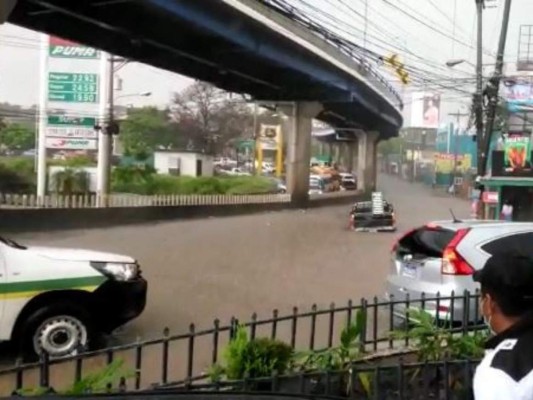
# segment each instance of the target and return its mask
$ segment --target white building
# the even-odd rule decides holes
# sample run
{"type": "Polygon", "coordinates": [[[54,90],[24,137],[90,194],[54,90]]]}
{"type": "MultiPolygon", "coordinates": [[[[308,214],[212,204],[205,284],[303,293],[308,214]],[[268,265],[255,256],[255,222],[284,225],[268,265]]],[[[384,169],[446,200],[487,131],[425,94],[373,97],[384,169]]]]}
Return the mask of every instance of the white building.
{"type": "Polygon", "coordinates": [[[189,151],[163,150],[154,152],[154,167],[159,174],[168,174],[178,176],[191,176],[195,177],[202,176],[213,176],[214,166],[214,161],[211,155],[189,151]]]}

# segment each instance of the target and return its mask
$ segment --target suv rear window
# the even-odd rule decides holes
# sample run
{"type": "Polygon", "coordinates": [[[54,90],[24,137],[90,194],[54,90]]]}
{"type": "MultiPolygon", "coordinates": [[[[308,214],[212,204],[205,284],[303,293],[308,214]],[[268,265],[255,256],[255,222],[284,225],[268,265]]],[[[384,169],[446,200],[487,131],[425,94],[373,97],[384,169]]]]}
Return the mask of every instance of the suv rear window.
{"type": "Polygon", "coordinates": [[[523,232],[521,233],[516,233],[496,239],[482,246],[483,250],[492,255],[502,252],[511,251],[515,251],[533,258],[533,232],[523,232]]]}
{"type": "Polygon", "coordinates": [[[451,230],[440,228],[431,228],[423,227],[412,232],[401,239],[398,244],[397,255],[405,255],[409,254],[416,258],[441,258],[446,247],[455,236],[455,232],[451,230]]]}

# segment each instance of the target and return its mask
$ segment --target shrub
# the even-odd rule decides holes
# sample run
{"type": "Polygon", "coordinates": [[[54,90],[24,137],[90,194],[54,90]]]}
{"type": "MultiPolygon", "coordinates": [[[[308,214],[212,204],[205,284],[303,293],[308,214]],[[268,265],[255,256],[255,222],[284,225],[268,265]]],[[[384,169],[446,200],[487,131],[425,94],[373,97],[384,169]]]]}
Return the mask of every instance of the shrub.
{"type": "Polygon", "coordinates": [[[0,162],[0,192],[7,193],[24,193],[33,192],[35,189],[35,179],[33,171],[33,162],[29,166],[27,160],[20,159],[15,162],[9,163],[0,162]]]}
{"type": "Polygon", "coordinates": [[[163,175],[155,174],[152,168],[129,167],[118,167],[113,170],[112,177],[112,190],[115,192],[130,193],[144,195],[150,195],[161,194],[165,195],[174,194],[192,195],[193,194],[203,195],[220,194],[253,194],[276,193],[276,184],[270,179],[262,177],[179,177],[168,175],[163,175]]]}
{"type": "Polygon", "coordinates": [[[237,330],[236,334],[224,350],[224,357],[225,365],[221,366],[217,365],[212,367],[210,373],[211,379],[215,381],[219,380],[224,376],[231,380],[240,380],[246,377],[253,378],[270,377],[275,372],[282,374],[286,372],[293,357],[293,349],[288,344],[274,339],[266,338],[249,339],[245,327],[240,326],[237,330]]]}

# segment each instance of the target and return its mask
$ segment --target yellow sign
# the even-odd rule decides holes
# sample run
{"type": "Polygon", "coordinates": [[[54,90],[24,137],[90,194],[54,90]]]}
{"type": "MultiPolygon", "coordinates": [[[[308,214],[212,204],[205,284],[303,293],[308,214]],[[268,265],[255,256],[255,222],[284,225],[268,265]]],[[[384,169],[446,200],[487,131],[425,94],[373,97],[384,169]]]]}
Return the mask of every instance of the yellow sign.
{"type": "Polygon", "coordinates": [[[452,173],[455,169],[459,172],[464,173],[471,168],[472,163],[471,154],[460,154],[456,155],[449,153],[438,153],[434,155],[435,165],[435,172],[438,173],[447,174],[452,173]]]}
{"type": "Polygon", "coordinates": [[[280,177],[283,171],[283,137],[281,127],[281,125],[267,125],[261,124],[259,136],[256,142],[256,148],[257,154],[256,159],[257,163],[257,167],[256,171],[260,174],[262,173],[263,159],[263,152],[266,150],[276,151],[276,176],[280,177]]]}

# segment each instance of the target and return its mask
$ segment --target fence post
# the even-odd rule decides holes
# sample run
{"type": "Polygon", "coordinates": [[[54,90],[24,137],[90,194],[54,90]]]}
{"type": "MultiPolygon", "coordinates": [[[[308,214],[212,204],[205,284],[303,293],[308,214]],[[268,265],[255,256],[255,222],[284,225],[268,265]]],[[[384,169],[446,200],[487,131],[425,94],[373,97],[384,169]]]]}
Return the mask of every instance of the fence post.
{"type": "Polygon", "coordinates": [[[137,337],[137,344],[135,354],[135,388],[136,390],[140,389],[141,385],[142,365],[142,359],[143,347],[141,343],[140,337],[137,337]]]}
{"type": "Polygon", "coordinates": [[[163,331],[164,339],[163,337],[162,348],[162,383],[165,384],[168,382],[168,372],[169,350],[169,337],[170,331],[168,327],[165,327],[163,331]]]}
{"type": "Polygon", "coordinates": [[[212,364],[216,364],[218,360],[218,348],[219,338],[220,320],[215,318],[214,322],[213,341],[212,364]]]}
{"type": "Polygon", "coordinates": [[[277,335],[277,326],[279,313],[278,309],[274,309],[272,319],[273,319],[272,326],[271,337],[272,339],[276,339],[277,335]]]}
{"type": "Polygon", "coordinates": [[[298,312],[298,308],[294,306],[293,310],[293,314],[291,320],[292,320],[291,327],[291,339],[290,343],[292,348],[294,349],[296,344],[296,336],[297,324],[298,312]]]}
{"type": "Polygon", "coordinates": [[[40,387],[45,388],[49,388],[49,358],[48,353],[44,352],[41,356],[40,368],[39,383],[40,387]]]}
{"type": "Polygon", "coordinates": [[[364,353],[366,350],[366,337],[368,312],[367,311],[368,307],[367,306],[367,301],[365,298],[361,298],[361,311],[363,318],[362,317],[363,323],[363,325],[361,329],[360,342],[360,351],[364,353]]]}
{"type": "Polygon", "coordinates": [[[314,350],[315,337],[317,312],[317,305],[313,303],[311,310],[312,314],[311,315],[311,324],[310,335],[309,348],[310,350],[314,350]]]}
{"type": "Polygon", "coordinates": [[[250,328],[250,337],[252,340],[255,339],[256,335],[256,327],[257,317],[257,313],[254,312],[251,317],[250,328]]]}
{"type": "Polygon", "coordinates": [[[187,378],[189,381],[192,379],[193,371],[194,356],[195,332],[195,324],[190,324],[189,329],[189,336],[188,351],[187,372],[187,378]]]}
{"type": "Polygon", "coordinates": [[[330,305],[329,315],[328,334],[328,346],[329,348],[333,347],[333,339],[334,329],[335,309],[335,304],[333,301],[330,305]]]}

